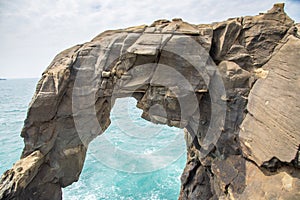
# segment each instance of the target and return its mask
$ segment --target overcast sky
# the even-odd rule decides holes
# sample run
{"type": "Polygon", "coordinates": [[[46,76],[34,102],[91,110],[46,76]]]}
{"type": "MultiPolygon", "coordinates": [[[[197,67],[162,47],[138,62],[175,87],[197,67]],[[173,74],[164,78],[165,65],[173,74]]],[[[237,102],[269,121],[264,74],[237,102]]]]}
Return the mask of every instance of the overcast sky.
{"type": "MultiPolygon", "coordinates": [[[[35,0],[0,0],[0,77],[9,78],[36,77],[40,77],[43,71],[49,64],[56,54],[65,49],[72,46],[89,41],[98,34],[108,29],[114,29],[143,24],[150,24],[155,20],[164,18],[169,19],[179,17],[188,22],[196,24],[225,20],[230,17],[250,15],[255,15],[260,12],[264,12],[271,8],[273,4],[278,2],[273,0],[238,0],[234,1],[216,0],[124,0],[35,0]]],[[[281,1],[286,3],[286,11],[295,21],[300,22],[300,0],[281,1]]]]}

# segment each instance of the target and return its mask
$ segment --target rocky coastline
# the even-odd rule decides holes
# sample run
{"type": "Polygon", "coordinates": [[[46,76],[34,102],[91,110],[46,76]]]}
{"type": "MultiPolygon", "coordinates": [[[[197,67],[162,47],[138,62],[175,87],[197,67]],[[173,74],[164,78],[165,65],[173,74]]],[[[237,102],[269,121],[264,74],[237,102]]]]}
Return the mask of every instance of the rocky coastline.
{"type": "Polygon", "coordinates": [[[144,25],[101,33],[89,42],[72,47],[58,54],[43,74],[36,88],[21,135],[24,139],[25,146],[20,159],[13,167],[2,175],[0,182],[0,199],[57,200],[62,198],[62,188],[66,187],[79,179],[89,142],[103,133],[110,123],[110,112],[116,98],[133,97],[137,100],[137,107],[143,110],[142,118],[153,122],[181,128],[185,135],[188,154],[187,163],[181,177],[180,200],[237,199],[300,199],[300,72],[300,24],[293,21],[284,11],[284,4],[275,4],[268,12],[253,16],[234,18],[222,22],[196,25],[185,22],[181,19],[155,21],[152,25],[144,25]]]}

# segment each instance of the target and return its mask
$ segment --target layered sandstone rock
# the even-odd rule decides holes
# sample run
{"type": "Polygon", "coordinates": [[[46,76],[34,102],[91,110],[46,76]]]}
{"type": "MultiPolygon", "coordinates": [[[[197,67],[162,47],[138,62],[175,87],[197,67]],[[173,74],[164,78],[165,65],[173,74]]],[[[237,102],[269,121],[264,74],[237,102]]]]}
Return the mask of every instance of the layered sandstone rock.
{"type": "Polygon", "coordinates": [[[22,134],[25,144],[21,159],[3,175],[0,184],[0,199],[61,199],[61,188],[69,185],[78,180],[82,169],[88,145],[90,141],[105,131],[110,123],[110,111],[116,98],[132,96],[137,99],[137,107],[143,110],[142,118],[150,121],[184,129],[188,152],[188,159],[181,179],[182,185],[179,199],[300,199],[300,159],[299,155],[300,133],[299,103],[300,75],[300,46],[299,25],[294,23],[285,13],[282,4],[275,4],[273,8],[266,13],[251,17],[241,17],[210,25],[192,25],[179,19],[167,20],[159,20],[150,25],[105,32],[97,36],[90,42],[70,48],[57,55],[44,73],[36,88],[36,92],[29,107],[22,134]]]}

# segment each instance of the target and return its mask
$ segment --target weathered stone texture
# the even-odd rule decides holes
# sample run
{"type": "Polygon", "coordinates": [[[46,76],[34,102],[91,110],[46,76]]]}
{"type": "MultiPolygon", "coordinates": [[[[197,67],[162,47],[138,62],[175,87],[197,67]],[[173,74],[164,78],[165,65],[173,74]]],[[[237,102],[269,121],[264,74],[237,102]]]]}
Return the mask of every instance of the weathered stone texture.
{"type": "Polygon", "coordinates": [[[72,47],[57,55],[43,74],[30,105],[21,135],[24,139],[25,146],[21,158],[11,169],[4,173],[0,181],[0,199],[61,199],[61,188],[66,187],[79,179],[89,142],[106,130],[110,123],[110,112],[116,98],[132,96],[137,99],[137,107],[144,111],[141,117],[154,123],[164,124],[184,129],[185,133],[188,155],[187,163],[181,178],[182,185],[179,199],[299,199],[300,158],[299,154],[300,136],[300,107],[299,103],[300,75],[300,47],[299,24],[295,24],[286,14],[283,9],[283,4],[275,4],[273,8],[267,12],[253,17],[241,17],[210,25],[192,25],[180,19],[155,21],[150,27],[145,25],[101,33],[90,42],[72,47]]]}
{"type": "Polygon", "coordinates": [[[300,96],[300,69],[299,65],[300,55],[300,40],[292,36],[288,36],[284,44],[279,46],[277,50],[269,61],[262,69],[268,74],[256,82],[250,93],[247,107],[248,113],[241,126],[240,135],[244,153],[250,159],[261,165],[275,157],[281,161],[288,163],[295,159],[299,146],[300,136],[299,132],[300,128],[300,123],[295,123],[299,120],[300,106],[299,100],[300,96]]]}

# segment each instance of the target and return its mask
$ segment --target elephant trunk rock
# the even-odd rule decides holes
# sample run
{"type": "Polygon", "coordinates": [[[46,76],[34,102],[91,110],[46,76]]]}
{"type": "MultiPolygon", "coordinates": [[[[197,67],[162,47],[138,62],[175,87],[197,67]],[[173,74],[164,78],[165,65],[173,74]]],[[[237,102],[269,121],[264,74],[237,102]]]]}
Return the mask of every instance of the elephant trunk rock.
{"type": "Polygon", "coordinates": [[[196,25],[185,22],[181,19],[159,20],[149,26],[145,25],[101,33],[90,42],[70,48],[57,55],[45,71],[36,88],[21,135],[24,139],[25,146],[20,160],[9,170],[3,174],[0,183],[0,199],[62,199],[61,187],[66,187],[79,179],[89,142],[105,131],[110,124],[110,112],[116,98],[125,97],[134,97],[137,101],[137,107],[143,110],[142,118],[153,122],[184,129],[188,154],[186,166],[182,174],[180,199],[300,199],[299,149],[300,139],[300,108],[299,101],[300,53],[299,24],[295,24],[285,13],[283,4],[276,4],[270,11],[251,17],[240,17],[217,23],[196,25]]]}

